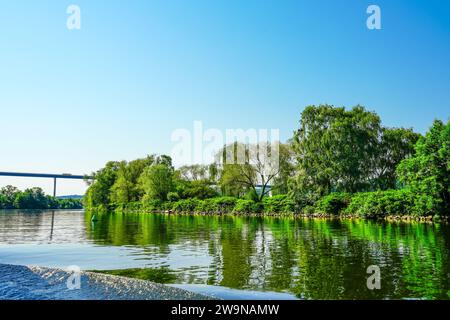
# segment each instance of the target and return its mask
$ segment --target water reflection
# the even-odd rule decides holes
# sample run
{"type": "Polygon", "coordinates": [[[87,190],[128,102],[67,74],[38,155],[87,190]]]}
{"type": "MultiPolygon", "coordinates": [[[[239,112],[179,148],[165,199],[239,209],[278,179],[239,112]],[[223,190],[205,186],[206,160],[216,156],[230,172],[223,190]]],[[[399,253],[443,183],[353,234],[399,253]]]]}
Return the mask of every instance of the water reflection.
{"type": "Polygon", "coordinates": [[[53,237],[54,222],[55,214],[55,210],[52,210],[51,213],[51,228],[49,240],[51,241],[53,237]]]}
{"type": "Polygon", "coordinates": [[[369,299],[429,298],[450,299],[450,227],[445,225],[433,225],[413,223],[378,223],[370,221],[338,221],[217,216],[198,216],[118,214],[97,215],[98,222],[92,223],[90,213],[63,211],[31,212],[9,212],[0,212],[0,263],[33,264],[62,267],[75,264],[85,269],[113,270],[148,267],[147,272],[133,271],[141,274],[152,275],[153,279],[178,284],[206,284],[236,289],[289,292],[300,298],[313,299],[369,299]],[[369,290],[366,286],[367,275],[366,270],[369,265],[379,265],[382,273],[381,290],[369,290]]]}
{"type": "Polygon", "coordinates": [[[147,215],[133,215],[109,214],[100,216],[95,230],[87,228],[88,236],[95,241],[104,245],[123,246],[144,246],[148,251],[143,255],[162,255],[168,257],[174,251],[184,249],[201,256],[208,255],[212,258],[208,266],[197,265],[190,268],[182,267],[171,272],[178,273],[178,281],[186,283],[205,283],[239,289],[289,291],[302,298],[315,299],[430,298],[448,299],[450,287],[449,230],[448,226],[422,224],[382,223],[367,221],[338,221],[265,218],[147,215]],[[382,290],[368,290],[366,286],[367,275],[366,270],[369,265],[379,265],[382,272],[382,290]]]}

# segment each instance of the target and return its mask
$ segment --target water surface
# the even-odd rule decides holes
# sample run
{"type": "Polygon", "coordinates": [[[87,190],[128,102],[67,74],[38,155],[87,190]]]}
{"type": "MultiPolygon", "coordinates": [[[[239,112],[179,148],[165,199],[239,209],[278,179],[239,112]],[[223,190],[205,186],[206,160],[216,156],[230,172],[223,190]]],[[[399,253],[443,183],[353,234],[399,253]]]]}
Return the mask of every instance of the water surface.
{"type": "Polygon", "coordinates": [[[162,281],[178,287],[229,298],[246,298],[253,297],[281,299],[292,298],[321,299],[450,299],[450,229],[448,225],[411,223],[381,223],[370,221],[344,221],[218,216],[200,216],[117,214],[97,215],[99,222],[91,223],[91,214],[80,211],[51,211],[37,212],[3,211],[0,215],[0,263],[65,268],[74,264],[85,270],[108,270],[138,268],[150,268],[156,270],[162,281]],[[368,276],[366,270],[369,265],[378,265],[381,270],[381,290],[369,290],[366,284],[368,276]]]}

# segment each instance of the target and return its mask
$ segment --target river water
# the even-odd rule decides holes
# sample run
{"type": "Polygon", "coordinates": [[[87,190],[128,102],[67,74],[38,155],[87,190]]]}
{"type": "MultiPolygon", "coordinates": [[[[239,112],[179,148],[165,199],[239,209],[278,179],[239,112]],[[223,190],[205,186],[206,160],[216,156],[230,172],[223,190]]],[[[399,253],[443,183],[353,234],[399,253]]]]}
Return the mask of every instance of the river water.
{"type": "Polygon", "coordinates": [[[450,299],[450,229],[449,225],[409,223],[385,223],[370,221],[353,221],[217,216],[192,216],[148,214],[97,214],[98,222],[91,222],[91,214],[79,211],[0,211],[0,264],[28,265],[61,268],[78,265],[82,270],[114,270],[145,268],[150,280],[222,298],[248,299],[450,299]],[[367,282],[373,283],[367,270],[369,266],[378,266],[380,271],[380,289],[368,289],[367,282]]]}

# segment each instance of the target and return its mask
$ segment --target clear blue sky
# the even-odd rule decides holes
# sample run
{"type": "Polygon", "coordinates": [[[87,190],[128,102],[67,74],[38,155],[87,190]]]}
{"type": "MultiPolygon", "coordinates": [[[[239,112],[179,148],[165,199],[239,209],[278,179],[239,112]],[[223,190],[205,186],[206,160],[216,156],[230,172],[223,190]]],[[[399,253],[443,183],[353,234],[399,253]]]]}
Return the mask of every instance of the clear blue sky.
{"type": "MultiPolygon", "coordinates": [[[[206,128],[279,128],[283,140],[289,138],[298,124],[300,113],[306,105],[325,103],[349,107],[360,103],[380,114],[385,125],[411,127],[424,133],[434,118],[448,119],[450,106],[450,1],[383,0],[275,1],[246,0],[122,1],[54,1],[17,0],[0,3],[0,134],[1,138],[0,171],[62,172],[85,173],[98,169],[108,160],[128,160],[152,153],[170,153],[173,145],[169,137],[176,128],[192,128],[194,120],[201,120],[206,128]],[[382,13],[382,30],[371,31],[366,28],[366,7],[371,4],[379,5],[382,13]],[[69,31],[66,27],[66,9],[71,3],[81,7],[81,30],[69,31]]],[[[0,187],[11,183],[23,188],[38,184],[50,193],[52,181],[0,178],[0,187]]],[[[82,193],[85,188],[81,182],[61,183],[59,194],[82,193]]]]}

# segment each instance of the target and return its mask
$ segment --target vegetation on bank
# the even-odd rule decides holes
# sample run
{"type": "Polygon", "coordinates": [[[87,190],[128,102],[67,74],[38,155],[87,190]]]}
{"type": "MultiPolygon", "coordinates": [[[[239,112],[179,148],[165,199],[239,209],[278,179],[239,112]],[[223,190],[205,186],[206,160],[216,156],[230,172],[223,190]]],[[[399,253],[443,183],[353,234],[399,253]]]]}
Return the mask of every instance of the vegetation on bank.
{"type": "Polygon", "coordinates": [[[161,212],[184,213],[214,214],[218,213],[223,214],[258,214],[262,213],[271,214],[286,214],[294,212],[294,204],[287,195],[277,195],[272,197],[264,197],[262,201],[258,201],[246,199],[240,199],[235,197],[223,196],[205,199],[202,200],[197,198],[183,199],[176,201],[164,201],[157,200],[132,202],[119,209],[120,211],[135,212],[161,212]]]}
{"type": "Polygon", "coordinates": [[[85,195],[87,209],[110,211],[137,211],[152,212],[161,211],[209,213],[278,213],[344,215],[355,215],[365,217],[404,216],[439,216],[450,215],[450,122],[435,121],[429,131],[423,137],[411,129],[383,127],[378,115],[360,106],[348,110],[327,105],[308,106],[301,114],[300,127],[286,144],[279,143],[279,162],[276,169],[267,170],[264,161],[254,151],[255,145],[245,144],[244,163],[224,161],[232,150],[235,161],[241,144],[236,143],[226,146],[217,154],[217,161],[209,165],[196,165],[174,168],[170,157],[153,155],[132,161],[108,162],[104,168],[93,174],[95,178],[85,195]],[[269,190],[273,195],[268,198],[269,190]]]}
{"type": "Polygon", "coordinates": [[[83,207],[82,200],[70,198],[66,199],[59,199],[51,196],[45,195],[41,188],[32,188],[21,191],[15,187],[11,186],[6,186],[0,190],[0,209],[82,209],[83,207]]]}

